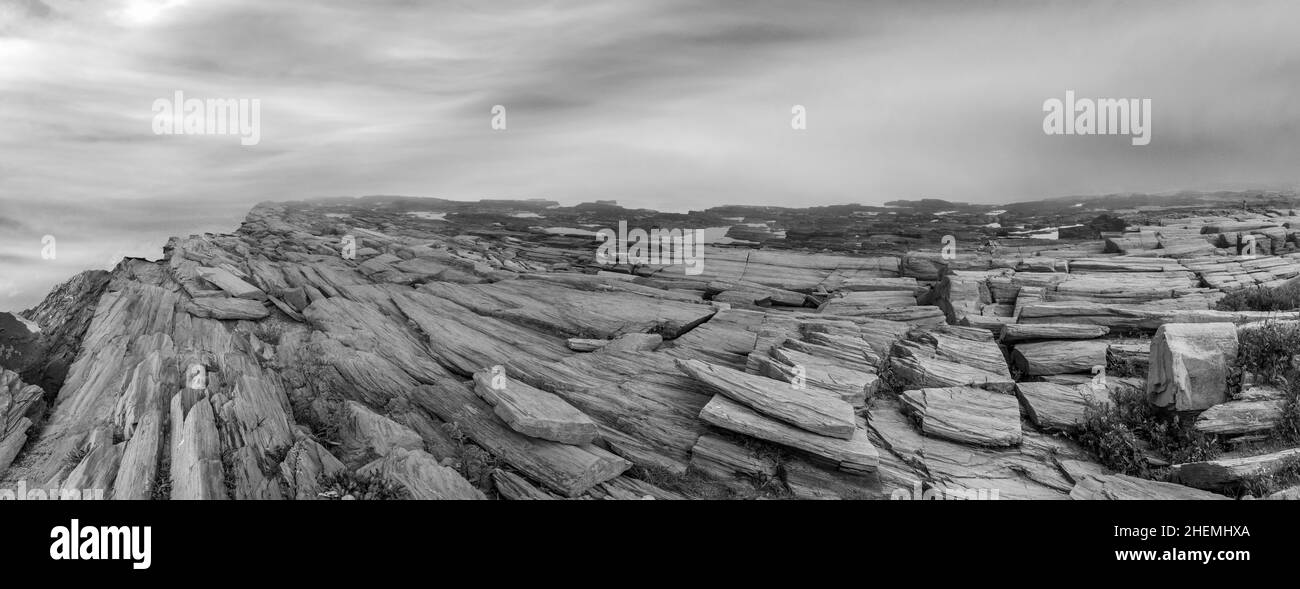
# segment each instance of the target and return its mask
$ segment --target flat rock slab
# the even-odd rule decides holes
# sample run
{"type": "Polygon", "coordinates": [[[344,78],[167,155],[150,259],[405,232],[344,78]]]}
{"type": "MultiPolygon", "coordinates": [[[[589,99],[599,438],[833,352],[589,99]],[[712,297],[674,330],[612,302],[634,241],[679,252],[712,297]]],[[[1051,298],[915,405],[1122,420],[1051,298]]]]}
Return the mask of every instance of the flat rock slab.
{"type": "Polygon", "coordinates": [[[263,291],[243,280],[224,268],[200,267],[196,270],[200,277],[216,286],[231,296],[236,298],[256,300],[264,300],[267,295],[263,291]]]}
{"type": "Polygon", "coordinates": [[[904,410],[917,418],[924,434],[963,443],[995,447],[1013,446],[1020,443],[1022,436],[1019,407],[1016,399],[1008,395],[971,387],[948,387],[904,391],[900,396],[904,410]]]}
{"type": "Polygon", "coordinates": [[[1046,382],[1017,382],[1017,394],[1028,419],[1039,428],[1052,430],[1071,431],[1082,423],[1089,403],[1100,404],[1109,402],[1109,393],[1096,389],[1092,384],[1069,385],[1046,382]]]}
{"type": "Polygon", "coordinates": [[[269,316],[269,311],[261,302],[254,300],[223,297],[199,297],[191,300],[185,307],[186,312],[196,317],[223,320],[256,320],[269,316]]]}
{"type": "Polygon", "coordinates": [[[819,435],[848,440],[855,436],[857,429],[853,408],[835,393],[806,387],[800,388],[786,382],[745,373],[740,371],[695,360],[677,359],[676,364],[681,371],[716,392],[767,416],[819,435]]]}
{"type": "Polygon", "coordinates": [[[613,340],[600,339],[578,338],[567,338],[567,347],[571,350],[579,352],[590,352],[598,350],[609,344],[613,340]]]}
{"type": "Polygon", "coordinates": [[[914,293],[919,289],[916,279],[911,277],[892,278],[888,277],[856,277],[845,279],[839,286],[839,290],[852,292],[873,291],[900,291],[914,293]]]}
{"type": "Polygon", "coordinates": [[[1230,436],[1263,433],[1274,429],[1282,418],[1285,401],[1281,399],[1231,401],[1213,406],[1198,415],[1194,425],[1196,429],[1208,434],[1230,436]]]}
{"type": "Polygon", "coordinates": [[[654,298],[615,290],[587,291],[539,280],[505,280],[490,284],[462,285],[443,282],[430,282],[419,286],[420,291],[458,303],[480,314],[505,320],[537,330],[567,337],[586,338],[610,338],[632,332],[659,333],[670,340],[710,319],[716,311],[708,305],[654,298]]]}
{"type": "Polygon", "coordinates": [[[801,450],[833,461],[843,469],[856,472],[869,472],[877,467],[879,459],[876,449],[871,443],[865,430],[857,428],[849,439],[832,438],[815,434],[761,414],[722,395],[715,395],[700,413],[700,419],[718,427],[777,444],[801,450]]]}
{"type": "Polygon", "coordinates": [[[639,351],[651,351],[657,348],[663,341],[662,335],[657,334],[635,333],[628,333],[620,336],[612,340],[601,349],[606,352],[639,351]]]}
{"type": "Polygon", "coordinates": [[[574,445],[591,444],[598,436],[598,427],[592,419],[556,395],[511,378],[498,366],[474,374],[474,392],[494,407],[494,412],[514,430],[535,438],[574,445]]]}
{"type": "Polygon", "coordinates": [[[708,293],[716,295],[720,293],[734,292],[753,303],[761,300],[780,305],[798,307],[803,306],[808,297],[801,293],[743,281],[715,281],[707,284],[705,289],[708,293]]]}
{"type": "Polygon", "coordinates": [[[1016,365],[1027,375],[1036,376],[1088,372],[1095,366],[1106,366],[1108,343],[1102,340],[1058,340],[1016,344],[1013,356],[1016,365]]]}
{"type": "Polygon", "coordinates": [[[1248,478],[1272,475],[1300,461],[1300,448],[1291,448],[1282,451],[1252,456],[1216,459],[1209,461],[1179,464],[1172,467],[1171,476],[1173,480],[1189,486],[1205,489],[1220,489],[1248,478]]]}
{"type": "Polygon", "coordinates": [[[1118,475],[1088,475],[1083,477],[1070,492],[1070,498],[1077,500],[1227,500],[1231,498],[1222,495],[1173,483],[1155,481],[1117,474],[1118,475]]]}
{"type": "Polygon", "coordinates": [[[1109,328],[1099,325],[1046,323],[1038,324],[1012,323],[1001,327],[1001,343],[1010,344],[1027,341],[1048,340],[1094,339],[1104,336],[1110,332],[1109,328]]]}
{"type": "Polygon", "coordinates": [[[1172,407],[1178,411],[1204,410],[1226,401],[1228,394],[1228,377],[1237,355],[1238,343],[1236,327],[1230,323],[1200,323],[1196,324],[1167,324],[1160,327],[1152,341],[1147,386],[1147,392],[1153,404],[1160,407],[1172,407]]]}

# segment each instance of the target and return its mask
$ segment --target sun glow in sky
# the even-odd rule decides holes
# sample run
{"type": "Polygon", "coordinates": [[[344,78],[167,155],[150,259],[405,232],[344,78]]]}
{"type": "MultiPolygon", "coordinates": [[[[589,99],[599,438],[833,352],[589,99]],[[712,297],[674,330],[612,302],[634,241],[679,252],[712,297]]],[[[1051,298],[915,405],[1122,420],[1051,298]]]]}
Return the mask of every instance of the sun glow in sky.
{"type": "Polygon", "coordinates": [[[128,0],[118,13],[125,23],[135,25],[148,25],[154,23],[167,11],[183,4],[185,0],[128,0]]]}

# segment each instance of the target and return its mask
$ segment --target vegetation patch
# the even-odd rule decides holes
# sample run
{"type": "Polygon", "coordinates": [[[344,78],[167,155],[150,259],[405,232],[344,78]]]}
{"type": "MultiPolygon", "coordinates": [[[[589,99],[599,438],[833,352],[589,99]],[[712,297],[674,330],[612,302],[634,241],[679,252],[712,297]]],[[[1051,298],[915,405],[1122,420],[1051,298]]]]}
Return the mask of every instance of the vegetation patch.
{"type": "Polygon", "coordinates": [[[1260,286],[1240,290],[1230,293],[1219,300],[1216,304],[1216,309],[1224,311],[1258,311],[1269,312],[1288,311],[1300,309],[1300,284],[1289,284],[1277,287],[1264,287],[1260,286]]]}
{"type": "Polygon", "coordinates": [[[318,497],[328,500],[404,500],[411,499],[409,492],[400,484],[378,474],[371,475],[354,472],[343,468],[333,474],[322,474],[318,479],[319,490],[318,497]]]}
{"type": "Polygon", "coordinates": [[[76,468],[88,455],[90,451],[90,447],[84,444],[76,447],[68,451],[64,458],[64,463],[70,468],[76,468]]]}
{"type": "Polygon", "coordinates": [[[443,424],[444,429],[457,447],[456,456],[455,470],[475,487],[487,493],[494,492],[495,487],[492,478],[492,472],[499,467],[499,460],[489,452],[472,442],[455,421],[443,424]]]}
{"type": "Polygon", "coordinates": [[[1181,419],[1176,413],[1159,410],[1149,404],[1143,390],[1133,387],[1122,387],[1112,392],[1111,403],[1090,403],[1085,411],[1085,419],[1074,438],[1095,454],[1103,465],[1112,470],[1126,474],[1148,478],[1162,478],[1163,469],[1153,466],[1150,456],[1171,463],[1211,460],[1222,452],[1217,442],[1192,427],[1191,420],[1181,419]]]}
{"type": "Polygon", "coordinates": [[[1296,358],[1300,353],[1300,323],[1290,322],[1268,322],[1254,328],[1242,330],[1239,337],[1237,366],[1240,371],[1252,373],[1261,381],[1277,386],[1286,393],[1282,417],[1272,433],[1274,440],[1286,443],[1300,442],[1300,366],[1297,366],[1296,358]]]}
{"type": "Polygon", "coordinates": [[[1248,495],[1258,498],[1262,498],[1295,485],[1300,481],[1300,459],[1291,459],[1282,468],[1272,474],[1251,476],[1244,478],[1232,489],[1228,489],[1228,493],[1238,497],[1248,495]]]}

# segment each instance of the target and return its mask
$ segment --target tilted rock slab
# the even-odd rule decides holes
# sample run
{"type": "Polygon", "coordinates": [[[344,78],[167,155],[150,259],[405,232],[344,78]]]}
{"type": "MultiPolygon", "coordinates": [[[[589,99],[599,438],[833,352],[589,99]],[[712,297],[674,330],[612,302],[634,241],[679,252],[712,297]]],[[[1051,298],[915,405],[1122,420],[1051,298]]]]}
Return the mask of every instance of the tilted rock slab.
{"type": "Polygon", "coordinates": [[[576,497],[598,484],[618,476],[631,467],[631,462],[593,445],[577,446],[533,438],[516,432],[492,412],[491,406],[477,397],[466,385],[459,383],[446,383],[440,385],[419,387],[412,396],[412,401],[432,412],[447,423],[456,423],[467,436],[507,464],[547,487],[569,497],[576,497]]]}
{"type": "Polygon", "coordinates": [[[221,297],[200,297],[191,300],[185,308],[188,313],[196,317],[223,320],[256,320],[266,317],[270,314],[267,308],[260,302],[255,300],[221,297]]]}
{"type": "Polygon", "coordinates": [[[1171,471],[1172,480],[1191,486],[1204,489],[1219,489],[1251,477],[1272,475],[1300,461],[1300,448],[1291,448],[1285,450],[1254,456],[1223,458],[1214,460],[1174,465],[1171,471]]]}
{"type": "Polygon", "coordinates": [[[1221,495],[1173,483],[1154,481],[1121,474],[1114,475],[1088,475],[1083,477],[1070,492],[1070,498],[1077,500],[1226,500],[1231,498],[1221,495]]]}
{"type": "Polygon", "coordinates": [[[857,428],[848,440],[819,435],[763,415],[722,395],[715,395],[699,414],[701,419],[718,427],[777,444],[801,450],[836,462],[840,468],[853,472],[870,472],[876,468],[879,458],[864,429],[857,428]]]}
{"type": "Polygon", "coordinates": [[[994,447],[1013,446],[1020,443],[1022,437],[1019,406],[1015,398],[1008,395],[971,387],[948,387],[904,391],[900,396],[904,409],[919,420],[923,434],[963,443],[994,447]]]}
{"type": "Polygon", "coordinates": [[[494,374],[493,369],[485,369],[474,374],[474,392],[494,407],[494,412],[514,430],[531,437],[568,444],[579,445],[592,443],[598,436],[597,425],[592,419],[553,393],[541,390],[507,376],[502,367],[498,366],[499,374],[494,374]]]}
{"type": "Polygon", "coordinates": [[[792,384],[694,360],[677,359],[676,364],[680,370],[713,390],[762,414],[816,434],[848,440],[853,437],[857,429],[853,408],[835,393],[807,387],[797,388],[792,384]]]}
{"type": "Polygon", "coordinates": [[[1080,385],[1068,385],[1046,382],[1021,382],[1016,385],[1018,396],[1028,419],[1036,426],[1043,429],[1070,431],[1075,429],[1084,421],[1087,408],[1090,402],[1098,405],[1110,402],[1108,393],[1089,383],[1080,385]]]}
{"type": "Polygon", "coordinates": [[[900,342],[893,347],[893,355],[890,360],[890,366],[896,379],[904,386],[919,388],[937,388],[957,386],[973,386],[1001,392],[1010,393],[1014,390],[1015,382],[1008,374],[994,373],[953,361],[935,357],[928,351],[911,342],[900,342]]]}
{"type": "Polygon", "coordinates": [[[401,485],[417,500],[485,500],[483,493],[474,487],[455,470],[441,465],[433,456],[422,450],[410,450],[395,446],[388,455],[361,468],[359,472],[382,475],[385,479],[394,481],[401,485]]]}
{"type": "Polygon", "coordinates": [[[264,300],[267,296],[265,292],[250,284],[224,268],[198,267],[197,272],[198,276],[211,283],[235,298],[257,300],[264,300]]]}

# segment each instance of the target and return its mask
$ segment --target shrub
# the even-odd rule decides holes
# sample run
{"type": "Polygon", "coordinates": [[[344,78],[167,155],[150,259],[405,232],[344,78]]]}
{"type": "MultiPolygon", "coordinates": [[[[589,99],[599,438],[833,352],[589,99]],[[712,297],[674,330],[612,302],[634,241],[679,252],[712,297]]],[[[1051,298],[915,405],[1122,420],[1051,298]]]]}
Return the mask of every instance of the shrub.
{"type": "Polygon", "coordinates": [[[170,474],[170,459],[166,457],[155,474],[151,489],[151,500],[170,500],[170,496],[172,485],[172,480],[170,474]]]}
{"type": "Polygon", "coordinates": [[[1251,328],[1241,330],[1239,337],[1237,366],[1242,370],[1254,373],[1266,382],[1282,384],[1294,379],[1291,359],[1293,355],[1300,354],[1300,324],[1288,322],[1267,322],[1251,328]]]}
{"type": "Polygon", "coordinates": [[[1101,214],[1090,221],[1087,226],[1099,232],[1117,232],[1124,231],[1128,223],[1121,218],[1106,214],[1101,214]]]}
{"type": "Polygon", "coordinates": [[[464,478],[477,488],[486,491],[493,489],[492,472],[498,468],[499,460],[489,452],[473,443],[456,422],[449,422],[442,425],[444,429],[457,446],[457,452],[455,468],[464,478]]]}
{"type": "Polygon", "coordinates": [[[320,489],[317,495],[323,499],[340,500],[350,497],[356,500],[401,500],[410,499],[410,494],[403,486],[379,474],[371,475],[357,473],[343,468],[331,475],[323,474],[317,479],[320,489]]]}
{"type": "Polygon", "coordinates": [[[674,492],[693,499],[721,500],[742,498],[736,490],[708,476],[693,466],[689,466],[684,474],[677,474],[665,468],[651,465],[635,465],[629,472],[630,476],[664,490],[674,492]]]}
{"type": "Polygon", "coordinates": [[[64,458],[64,463],[70,468],[76,468],[85,458],[89,454],[90,450],[89,445],[80,445],[68,451],[64,458]]]}
{"type": "Polygon", "coordinates": [[[1269,322],[1251,329],[1242,330],[1239,339],[1237,366],[1239,370],[1253,373],[1264,382],[1279,386],[1285,391],[1286,395],[1281,419],[1272,433],[1274,439],[1284,442],[1300,442],[1300,371],[1293,360],[1300,351],[1300,324],[1289,322],[1269,322]]]}
{"type": "Polygon", "coordinates": [[[1229,493],[1239,496],[1244,495],[1250,495],[1256,497],[1265,497],[1283,489],[1293,486],[1300,477],[1300,459],[1291,459],[1280,469],[1272,474],[1247,476],[1237,483],[1234,488],[1228,489],[1229,493]]]}
{"type": "Polygon", "coordinates": [[[1171,463],[1208,460],[1217,456],[1221,450],[1214,441],[1193,427],[1190,421],[1180,419],[1176,413],[1160,411],[1148,404],[1144,391],[1134,387],[1123,387],[1112,392],[1111,402],[1107,404],[1089,403],[1086,409],[1084,422],[1075,434],[1075,439],[1095,454],[1103,465],[1112,470],[1131,475],[1152,478],[1158,474],[1151,465],[1148,456],[1153,455],[1171,463]]]}
{"type": "Polygon", "coordinates": [[[1230,293],[1219,300],[1216,304],[1216,309],[1224,311],[1262,311],[1267,312],[1286,311],[1300,309],[1300,283],[1293,283],[1275,287],[1258,287],[1243,289],[1230,293]]]}

